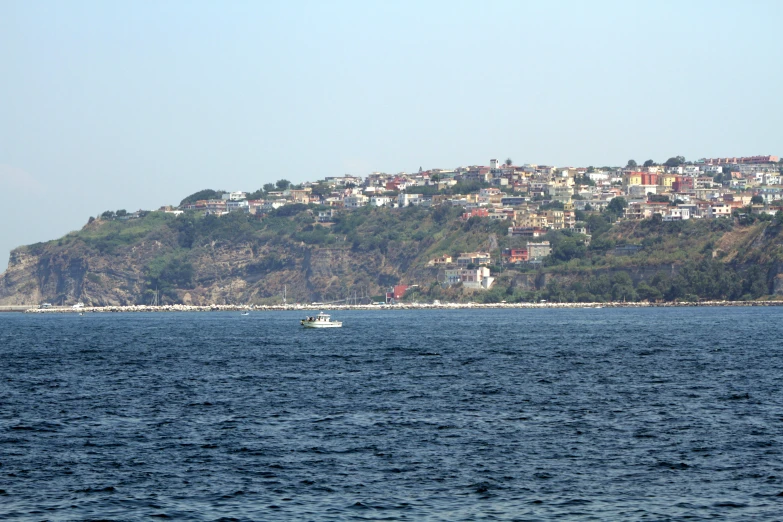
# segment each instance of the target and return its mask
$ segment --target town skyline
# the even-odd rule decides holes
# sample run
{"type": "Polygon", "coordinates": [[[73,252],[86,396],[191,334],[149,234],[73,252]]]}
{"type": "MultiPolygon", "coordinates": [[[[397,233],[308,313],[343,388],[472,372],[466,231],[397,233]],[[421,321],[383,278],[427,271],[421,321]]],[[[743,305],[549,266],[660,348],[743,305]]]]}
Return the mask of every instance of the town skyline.
{"type": "Polygon", "coordinates": [[[18,305],[21,299],[134,304],[156,302],[161,288],[167,304],[213,303],[252,298],[256,304],[275,302],[280,282],[290,283],[292,294],[307,302],[344,300],[349,287],[361,288],[362,300],[386,292],[386,303],[406,298],[409,290],[433,300],[466,298],[463,289],[482,301],[535,301],[539,299],[600,300],[754,299],[780,293],[779,278],[767,277],[775,267],[746,269],[739,258],[769,260],[779,250],[772,244],[756,245],[754,238],[773,243],[783,221],[783,163],[777,155],[705,158],[694,161],[675,155],[664,162],[627,160],[625,167],[561,167],[531,164],[515,165],[512,159],[489,159],[489,164],[392,174],[376,172],[363,176],[323,176],[295,184],[283,177],[254,191],[203,189],[188,195],[177,204],[139,211],[106,210],[90,218],[81,231],[14,251],[10,268],[3,276],[4,300],[18,305]],[[548,284],[549,277],[574,269],[584,281],[548,284]],[[642,272],[658,270],[648,285],[642,272]],[[600,270],[616,269],[611,281],[600,270]],[[620,268],[634,267],[636,280],[620,268]]]}
{"type": "Polygon", "coordinates": [[[664,161],[673,154],[688,158],[781,153],[783,108],[779,101],[781,48],[777,37],[783,4],[772,0],[749,3],[665,2],[633,4],[565,1],[552,4],[500,1],[484,5],[441,1],[383,4],[343,1],[325,5],[310,2],[211,4],[174,1],[163,4],[77,0],[63,4],[10,1],[0,2],[0,62],[5,80],[0,87],[0,185],[14,195],[0,210],[0,219],[18,224],[0,234],[0,269],[5,268],[12,247],[55,238],[82,226],[87,216],[99,209],[148,208],[215,184],[252,190],[281,178],[297,182],[323,176],[455,167],[493,158],[567,166],[625,165],[627,159],[664,161]]]}
{"type": "MultiPolygon", "coordinates": [[[[430,167],[426,169],[422,166],[410,171],[403,171],[392,173],[376,170],[363,174],[342,173],[342,176],[323,176],[323,179],[346,177],[354,177],[358,180],[364,180],[366,176],[381,175],[403,175],[414,174],[422,171],[427,173],[436,172],[457,172],[476,167],[488,169],[493,168],[493,161],[498,168],[507,165],[516,167],[533,166],[540,166],[549,167],[554,170],[561,169],[574,169],[578,171],[585,171],[590,168],[628,170],[632,161],[634,164],[631,169],[646,170],[648,164],[657,166],[664,165],[667,160],[659,161],[651,159],[640,161],[633,159],[627,160],[624,165],[599,165],[577,166],[572,165],[566,166],[550,163],[523,163],[515,162],[511,156],[500,158],[500,156],[483,165],[479,163],[471,163],[464,166],[450,167],[430,167]]],[[[754,156],[720,156],[713,158],[701,157],[695,160],[689,160],[683,156],[671,156],[668,160],[681,158],[684,164],[696,165],[700,164],[731,165],[746,163],[759,163],[770,162],[783,164],[777,155],[756,155],[754,156]]],[[[49,237],[34,241],[24,242],[10,246],[4,258],[0,259],[0,273],[6,269],[11,249],[33,243],[52,240],[57,237],[49,237]]],[[[310,185],[318,182],[318,179],[293,179],[291,185],[310,185]]],[[[42,188],[34,183],[28,185],[24,183],[24,178],[20,178],[26,189],[38,189],[42,188]]],[[[217,187],[218,183],[213,183],[214,188],[230,193],[232,191],[226,187],[217,187]]],[[[161,205],[160,201],[149,205],[147,209],[154,209],[161,205]]],[[[7,174],[9,170],[0,164],[0,174],[7,174]]],[[[93,215],[91,214],[83,218],[79,228],[93,215]]],[[[162,204],[164,206],[176,206],[174,201],[162,204]]],[[[95,212],[95,216],[101,215],[96,209],[92,209],[88,212],[95,212]]],[[[269,181],[263,185],[272,184],[272,178],[266,177],[269,181]]],[[[134,209],[136,205],[129,205],[127,210],[134,209]]],[[[140,205],[137,210],[143,210],[144,206],[140,205]]],[[[183,197],[180,192],[176,197],[183,197]]],[[[75,228],[63,233],[79,229],[75,228]]]]}

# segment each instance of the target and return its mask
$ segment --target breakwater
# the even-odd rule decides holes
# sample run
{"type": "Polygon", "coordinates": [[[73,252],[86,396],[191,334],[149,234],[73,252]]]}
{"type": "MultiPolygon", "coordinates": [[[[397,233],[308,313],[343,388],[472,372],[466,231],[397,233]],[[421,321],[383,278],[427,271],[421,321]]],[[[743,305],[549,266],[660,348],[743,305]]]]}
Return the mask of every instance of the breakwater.
{"type": "Polygon", "coordinates": [[[277,305],[209,305],[200,306],[179,304],[155,306],[149,305],[107,306],[28,308],[24,313],[99,313],[178,312],[213,312],[217,311],[230,312],[269,311],[374,310],[420,310],[435,309],[439,310],[458,309],[534,309],[627,308],[704,307],[750,307],[783,306],[783,301],[703,301],[699,302],[662,302],[658,303],[638,302],[574,303],[555,303],[547,302],[531,303],[527,302],[519,303],[412,303],[353,305],[324,305],[299,304],[277,305]]]}

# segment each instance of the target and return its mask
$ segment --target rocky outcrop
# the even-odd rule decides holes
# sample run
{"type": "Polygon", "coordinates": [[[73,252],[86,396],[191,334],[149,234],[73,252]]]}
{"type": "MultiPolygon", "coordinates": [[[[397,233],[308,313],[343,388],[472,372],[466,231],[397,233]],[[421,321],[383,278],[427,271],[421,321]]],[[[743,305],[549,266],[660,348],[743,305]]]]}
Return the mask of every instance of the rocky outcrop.
{"type": "MultiPolygon", "coordinates": [[[[94,221],[81,231],[47,243],[20,247],[12,252],[8,268],[0,277],[0,305],[35,305],[46,301],[58,305],[82,302],[87,306],[170,305],[207,306],[214,305],[281,305],[285,292],[288,302],[343,302],[361,297],[365,303],[397,283],[436,287],[444,278],[443,270],[427,266],[427,260],[443,253],[487,249],[487,238],[495,234],[494,223],[460,223],[455,219],[434,224],[430,214],[420,213],[406,217],[407,209],[394,214],[387,212],[375,216],[365,215],[368,225],[357,224],[346,232],[325,234],[308,221],[306,213],[288,219],[279,216],[276,221],[229,221],[228,216],[199,229],[168,217],[154,216],[138,224],[94,221]],[[321,233],[323,241],[306,243],[307,233],[321,233]],[[407,228],[405,234],[381,234],[407,228]]],[[[612,259],[593,252],[593,261],[534,269],[526,272],[506,271],[497,278],[513,292],[538,292],[555,282],[562,287],[597,277],[625,272],[634,286],[662,272],[673,279],[687,256],[656,257],[662,262],[640,261],[635,265],[611,267],[612,259]],[[680,259],[672,263],[662,263],[663,259],[680,259]]],[[[699,248],[698,253],[720,252],[718,258],[738,275],[762,264],[771,294],[783,295],[783,234],[779,227],[756,227],[722,233],[710,244],[699,248]]],[[[693,239],[676,239],[673,233],[667,236],[678,249],[693,239]]],[[[660,247],[651,244],[642,254],[660,247]]]]}
{"type": "MultiPolygon", "coordinates": [[[[158,300],[201,306],[213,304],[268,304],[282,300],[284,291],[289,301],[307,302],[318,301],[335,301],[354,296],[373,296],[384,292],[387,285],[406,280],[406,272],[400,265],[410,268],[412,260],[405,252],[394,252],[389,256],[376,251],[357,253],[346,247],[320,248],[289,243],[272,245],[216,243],[205,248],[190,251],[181,261],[192,265],[192,279],[186,286],[169,291],[164,297],[158,289],[158,300]]],[[[12,252],[8,269],[0,277],[0,304],[17,305],[51,302],[55,304],[82,302],[96,307],[154,303],[156,288],[150,286],[148,268],[155,261],[174,254],[174,249],[162,242],[144,241],[105,255],[86,248],[62,248],[55,244],[32,247],[22,247],[12,252]]]]}

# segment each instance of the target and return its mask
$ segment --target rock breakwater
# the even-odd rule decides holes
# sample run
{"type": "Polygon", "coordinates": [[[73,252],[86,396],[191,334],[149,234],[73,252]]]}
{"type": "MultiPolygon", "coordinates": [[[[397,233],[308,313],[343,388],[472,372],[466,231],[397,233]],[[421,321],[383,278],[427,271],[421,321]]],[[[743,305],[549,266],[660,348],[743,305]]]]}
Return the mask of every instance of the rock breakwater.
{"type": "Polygon", "coordinates": [[[412,303],[353,305],[312,305],[296,304],[263,306],[217,305],[199,306],[183,304],[155,306],[150,305],[71,307],[29,308],[24,313],[136,313],[145,312],[149,313],[168,312],[231,312],[268,311],[373,310],[487,309],[576,309],[678,307],[734,307],[783,306],[783,301],[703,301],[699,302],[663,302],[659,303],[637,302],[575,303],[446,303],[435,304],[429,303],[412,303]]]}

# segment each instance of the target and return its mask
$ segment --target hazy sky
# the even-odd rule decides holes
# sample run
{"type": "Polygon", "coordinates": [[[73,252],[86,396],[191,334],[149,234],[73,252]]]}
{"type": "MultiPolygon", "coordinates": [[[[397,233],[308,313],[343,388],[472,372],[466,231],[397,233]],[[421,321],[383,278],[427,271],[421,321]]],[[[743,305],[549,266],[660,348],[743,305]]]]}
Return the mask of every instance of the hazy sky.
{"type": "Polygon", "coordinates": [[[0,270],[4,269],[12,247],[60,237],[106,209],[154,209],[202,189],[253,190],[283,177],[295,182],[348,173],[357,175],[487,163],[490,158],[512,158],[515,162],[579,166],[624,164],[629,159],[662,161],[671,156],[699,157],[783,153],[782,1],[529,2],[271,1],[226,2],[162,1],[0,1],[0,187],[5,199],[0,211],[0,270]]]}

